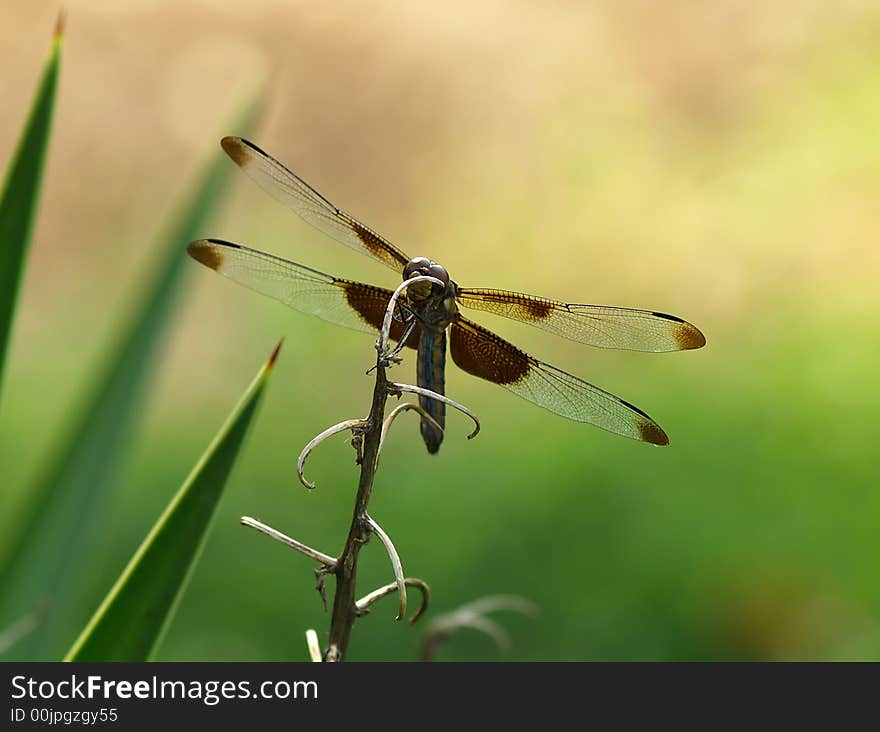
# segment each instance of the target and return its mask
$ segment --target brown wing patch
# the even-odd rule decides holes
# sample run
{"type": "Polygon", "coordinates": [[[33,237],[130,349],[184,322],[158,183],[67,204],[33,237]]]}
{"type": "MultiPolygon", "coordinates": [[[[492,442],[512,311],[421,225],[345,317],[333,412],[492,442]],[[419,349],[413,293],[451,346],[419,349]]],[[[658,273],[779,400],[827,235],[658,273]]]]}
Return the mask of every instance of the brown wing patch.
{"type": "MultiPolygon", "coordinates": [[[[346,300],[362,321],[377,331],[381,330],[391,293],[387,290],[369,285],[345,280],[337,280],[337,284],[343,288],[346,300]]],[[[393,319],[390,330],[390,337],[398,342],[404,335],[405,327],[401,322],[393,319]]],[[[419,334],[417,327],[407,340],[406,346],[414,349],[418,348],[419,334]]]]}
{"type": "Polygon", "coordinates": [[[528,322],[540,321],[549,317],[557,307],[554,303],[543,298],[533,297],[510,291],[483,289],[471,289],[466,291],[468,300],[466,304],[471,307],[475,307],[506,316],[511,318],[528,322]]]}
{"type": "Polygon", "coordinates": [[[451,329],[450,352],[455,363],[467,373],[503,385],[511,385],[520,382],[529,374],[531,369],[529,356],[487,329],[461,318],[453,322],[451,329]]]}
{"type": "Polygon", "coordinates": [[[392,266],[398,264],[404,266],[408,261],[385,240],[377,234],[344,213],[340,212],[340,215],[344,217],[354,233],[362,243],[365,249],[374,256],[392,266]]]}
{"type": "Polygon", "coordinates": [[[560,415],[576,421],[589,423],[623,436],[659,445],[668,444],[668,439],[663,431],[650,416],[634,405],[600,388],[526,354],[490,331],[460,316],[451,324],[450,349],[454,362],[468,373],[499,384],[525,399],[560,415]]]}
{"type": "Polygon", "coordinates": [[[373,256],[399,273],[410,259],[389,241],[359,222],[349,214],[339,208],[280,162],[248,140],[236,137],[226,137],[221,140],[221,146],[228,156],[252,178],[258,185],[275,198],[289,207],[305,221],[340,242],[360,252],[373,256]]]}
{"type": "Polygon", "coordinates": [[[215,271],[219,270],[223,263],[224,259],[221,249],[210,242],[205,240],[191,242],[186,249],[192,258],[215,271]]]}
{"type": "Polygon", "coordinates": [[[676,316],[653,311],[607,306],[569,303],[503,290],[464,288],[459,287],[455,296],[460,305],[489,312],[526,323],[571,340],[600,347],[653,352],[664,352],[699,348],[705,345],[705,338],[696,327],[676,316]]]}

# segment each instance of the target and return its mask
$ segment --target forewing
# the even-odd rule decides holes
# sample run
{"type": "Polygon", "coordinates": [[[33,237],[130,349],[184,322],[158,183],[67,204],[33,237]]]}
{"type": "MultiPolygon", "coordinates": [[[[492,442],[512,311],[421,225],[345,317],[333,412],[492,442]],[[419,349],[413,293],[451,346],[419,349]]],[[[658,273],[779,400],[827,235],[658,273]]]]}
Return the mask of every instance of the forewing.
{"type": "MultiPolygon", "coordinates": [[[[221,240],[207,239],[192,242],[188,248],[189,254],[199,262],[243,286],[273,298],[299,311],[354,330],[373,333],[381,329],[382,322],[392,292],[386,289],[338,278],[270,254],[221,240]]],[[[397,341],[403,336],[404,326],[395,320],[392,324],[390,336],[397,341]]],[[[415,348],[418,342],[418,332],[413,332],[406,345],[415,348]]]]}
{"type": "Polygon", "coordinates": [[[660,352],[695,349],[706,345],[705,337],[695,326],[675,316],[653,311],[568,303],[503,290],[458,288],[457,299],[461,305],[489,312],[526,323],[571,340],[599,347],[626,350],[660,352]]]}
{"type": "Polygon", "coordinates": [[[223,149],[235,163],[265,191],[289,207],[308,223],[340,242],[360,252],[374,257],[399,273],[410,259],[406,255],[382,236],[359,222],[351,215],[337,207],[280,162],[246,139],[235,137],[225,137],[221,142],[223,149]]]}
{"type": "Polygon", "coordinates": [[[523,398],[560,415],[576,421],[589,423],[619,435],[659,445],[668,445],[668,437],[652,418],[637,407],[585,381],[530,356],[488,330],[464,318],[459,318],[451,324],[450,351],[453,361],[466,372],[501,385],[523,398]]]}

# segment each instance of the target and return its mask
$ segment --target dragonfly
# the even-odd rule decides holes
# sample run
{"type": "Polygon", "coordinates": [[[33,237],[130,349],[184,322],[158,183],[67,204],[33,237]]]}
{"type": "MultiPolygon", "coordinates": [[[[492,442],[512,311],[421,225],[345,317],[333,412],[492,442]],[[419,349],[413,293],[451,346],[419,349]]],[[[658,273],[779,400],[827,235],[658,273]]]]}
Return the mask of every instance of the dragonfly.
{"type": "MultiPolygon", "coordinates": [[[[447,346],[453,362],[466,373],[494,383],[535,404],[577,422],[588,423],[615,434],[656,445],[668,445],[669,439],[657,422],[637,406],[529,354],[463,314],[475,311],[487,312],[527,324],[564,338],[597,347],[649,352],[667,352],[702,348],[707,340],[698,328],[677,316],[654,311],[571,303],[505,290],[459,287],[443,266],[426,257],[411,258],[384,237],[338,207],[276,159],[251,142],[239,137],[224,137],[220,143],[225,153],[262,189],[295,212],[308,223],[339,242],[390,267],[405,279],[421,275],[431,276],[440,283],[423,280],[410,286],[402,299],[406,317],[396,316],[389,335],[402,347],[416,350],[417,385],[444,395],[447,346]]],[[[393,290],[329,275],[275,255],[219,239],[203,239],[189,243],[188,253],[197,261],[233,281],[302,312],[351,329],[375,333],[380,330],[393,290]]],[[[436,424],[422,417],[419,430],[429,453],[437,453],[443,438],[445,404],[420,394],[420,405],[436,424]]]]}

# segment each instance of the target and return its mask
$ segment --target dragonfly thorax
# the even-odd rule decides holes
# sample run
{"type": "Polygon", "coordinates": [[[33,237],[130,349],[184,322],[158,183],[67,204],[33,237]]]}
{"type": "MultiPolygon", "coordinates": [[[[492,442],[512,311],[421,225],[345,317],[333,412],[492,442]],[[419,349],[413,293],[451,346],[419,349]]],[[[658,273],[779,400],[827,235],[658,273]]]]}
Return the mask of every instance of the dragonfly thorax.
{"type": "Polygon", "coordinates": [[[419,276],[429,276],[441,281],[443,285],[426,281],[414,283],[407,290],[406,296],[412,311],[424,327],[435,332],[440,332],[446,329],[459,311],[455,302],[456,287],[445,268],[425,257],[418,257],[410,260],[405,267],[403,273],[404,280],[419,276]]]}

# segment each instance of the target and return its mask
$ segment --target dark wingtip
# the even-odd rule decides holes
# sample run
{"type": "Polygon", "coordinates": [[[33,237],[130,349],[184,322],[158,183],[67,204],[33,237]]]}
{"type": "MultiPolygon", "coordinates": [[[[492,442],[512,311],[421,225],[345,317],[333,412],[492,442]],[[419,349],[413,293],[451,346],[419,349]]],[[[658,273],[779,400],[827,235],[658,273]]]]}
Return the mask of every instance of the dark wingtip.
{"type": "Polygon", "coordinates": [[[690,323],[677,316],[655,311],[651,311],[653,315],[673,322],[677,324],[672,331],[672,336],[676,344],[678,350],[689,350],[701,348],[706,345],[706,339],[704,335],[700,330],[690,323]]]}
{"type": "Polygon", "coordinates": [[[245,141],[238,137],[232,136],[227,136],[221,139],[221,146],[225,153],[238,165],[242,167],[246,164],[247,160],[245,153],[245,141]]]}
{"type": "Polygon", "coordinates": [[[677,344],[681,350],[690,350],[702,348],[706,345],[706,339],[704,334],[697,328],[689,323],[684,322],[674,331],[674,337],[677,344]]]}
{"type": "Polygon", "coordinates": [[[219,270],[223,263],[223,255],[216,246],[214,246],[210,240],[198,240],[190,243],[187,248],[188,254],[197,261],[215,271],[219,270]]]}
{"type": "Polygon", "coordinates": [[[639,435],[641,440],[648,443],[660,446],[665,446],[669,444],[669,439],[665,432],[653,421],[644,420],[638,424],[639,435]]]}

